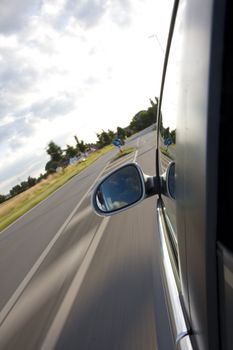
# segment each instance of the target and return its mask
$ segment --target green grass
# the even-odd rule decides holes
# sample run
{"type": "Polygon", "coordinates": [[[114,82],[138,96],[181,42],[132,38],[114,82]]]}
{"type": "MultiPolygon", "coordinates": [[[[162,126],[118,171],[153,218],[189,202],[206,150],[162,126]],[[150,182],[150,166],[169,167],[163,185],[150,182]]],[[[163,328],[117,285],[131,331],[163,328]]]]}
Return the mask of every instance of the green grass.
{"type": "Polygon", "coordinates": [[[45,180],[42,181],[28,190],[16,196],[5,202],[0,205],[0,232],[24,214],[46,198],[72,178],[90,165],[103,155],[114,149],[114,146],[110,145],[89,155],[85,162],[70,166],[64,169],[62,173],[58,173],[51,175],[45,180]]]}
{"type": "Polygon", "coordinates": [[[116,156],[114,157],[112,161],[114,161],[131,153],[135,151],[136,149],[132,147],[130,148],[123,149],[123,150],[122,152],[118,152],[116,156]]]}
{"type": "Polygon", "coordinates": [[[170,154],[168,153],[170,152],[163,147],[160,147],[160,149],[161,153],[162,153],[169,158],[172,159],[170,154]]]}

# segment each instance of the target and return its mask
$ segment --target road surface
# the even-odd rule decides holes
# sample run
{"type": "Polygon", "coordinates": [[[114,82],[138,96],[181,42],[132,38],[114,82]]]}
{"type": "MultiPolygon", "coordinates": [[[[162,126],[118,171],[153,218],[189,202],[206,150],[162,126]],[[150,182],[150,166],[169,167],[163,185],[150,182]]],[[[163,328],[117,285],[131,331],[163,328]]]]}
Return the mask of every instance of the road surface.
{"type": "Polygon", "coordinates": [[[94,184],[99,178],[123,163],[136,160],[142,167],[144,172],[151,175],[155,174],[155,131],[148,129],[132,139],[127,145],[137,147],[137,151],[115,162],[111,162],[116,150],[104,156],[89,167],[52,195],[29,212],[0,234],[0,349],[35,349],[126,350],[156,349],[155,314],[154,302],[156,295],[154,279],[155,231],[155,197],[145,200],[137,206],[115,216],[106,218],[99,217],[90,209],[90,193],[94,184]]]}

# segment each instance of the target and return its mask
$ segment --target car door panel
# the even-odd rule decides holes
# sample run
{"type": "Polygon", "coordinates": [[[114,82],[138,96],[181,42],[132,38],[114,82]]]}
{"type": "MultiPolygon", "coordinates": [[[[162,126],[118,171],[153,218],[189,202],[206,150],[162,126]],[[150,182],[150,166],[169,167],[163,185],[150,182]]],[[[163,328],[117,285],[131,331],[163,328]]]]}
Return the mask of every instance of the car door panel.
{"type": "Polygon", "coordinates": [[[169,244],[172,246],[172,235],[169,225],[176,233],[177,241],[178,269],[179,281],[177,285],[181,296],[184,318],[186,314],[192,333],[191,337],[194,348],[203,349],[218,349],[218,308],[216,256],[217,178],[218,127],[220,111],[221,77],[221,53],[224,17],[224,4],[220,5],[215,1],[208,1],[204,2],[199,1],[179,1],[173,35],[165,74],[163,90],[160,96],[160,106],[158,132],[160,164],[159,176],[162,176],[170,159],[176,162],[176,200],[174,201],[161,193],[161,204],[169,244]]]}

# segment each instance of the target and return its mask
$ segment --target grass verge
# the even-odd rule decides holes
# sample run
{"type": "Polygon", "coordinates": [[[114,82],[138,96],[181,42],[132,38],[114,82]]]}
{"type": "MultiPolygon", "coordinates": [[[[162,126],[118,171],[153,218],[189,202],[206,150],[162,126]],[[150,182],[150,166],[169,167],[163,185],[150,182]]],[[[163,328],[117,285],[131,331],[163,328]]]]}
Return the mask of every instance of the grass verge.
{"type": "Polygon", "coordinates": [[[113,158],[112,162],[131,153],[135,151],[136,149],[132,147],[130,148],[123,149],[123,150],[122,152],[118,152],[116,156],[113,158]]]}
{"type": "Polygon", "coordinates": [[[170,155],[168,150],[163,147],[160,147],[160,149],[161,153],[168,157],[168,158],[172,159],[171,155],[170,155]]]}
{"type": "Polygon", "coordinates": [[[110,151],[114,149],[114,146],[110,145],[89,155],[85,162],[70,166],[64,169],[62,173],[55,173],[26,191],[12,198],[5,202],[0,205],[0,232],[12,223],[17,219],[35,206],[46,198],[63,185],[74,176],[78,174],[94,162],[99,158],[110,151]]]}

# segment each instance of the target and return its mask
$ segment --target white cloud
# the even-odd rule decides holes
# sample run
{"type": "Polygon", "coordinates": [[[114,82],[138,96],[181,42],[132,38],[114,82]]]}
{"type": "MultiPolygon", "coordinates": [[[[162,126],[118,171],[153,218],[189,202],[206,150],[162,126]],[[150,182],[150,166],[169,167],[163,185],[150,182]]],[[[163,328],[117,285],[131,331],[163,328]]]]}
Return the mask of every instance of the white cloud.
{"type": "Polygon", "coordinates": [[[8,34],[15,32],[22,29],[29,18],[35,14],[38,9],[40,4],[40,0],[11,0],[12,1],[5,0],[1,0],[0,5],[1,20],[0,23],[0,32],[8,34]]]}
{"type": "Polygon", "coordinates": [[[0,174],[1,181],[0,192],[9,190],[10,176],[17,180],[17,172],[30,175],[30,160],[38,153],[37,165],[44,154],[47,143],[52,139],[63,147],[76,134],[87,142],[95,140],[97,132],[103,129],[113,129],[119,126],[126,126],[138,111],[149,106],[149,99],[158,96],[163,55],[160,45],[165,46],[172,1],[138,0],[88,0],[84,1],[62,0],[26,0],[9,2],[2,0],[0,4],[1,19],[0,32],[0,154],[4,170],[0,174]]]}

